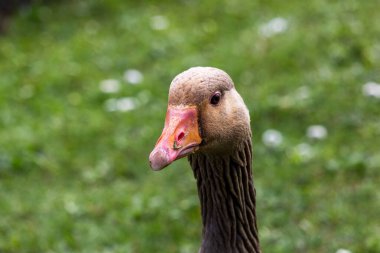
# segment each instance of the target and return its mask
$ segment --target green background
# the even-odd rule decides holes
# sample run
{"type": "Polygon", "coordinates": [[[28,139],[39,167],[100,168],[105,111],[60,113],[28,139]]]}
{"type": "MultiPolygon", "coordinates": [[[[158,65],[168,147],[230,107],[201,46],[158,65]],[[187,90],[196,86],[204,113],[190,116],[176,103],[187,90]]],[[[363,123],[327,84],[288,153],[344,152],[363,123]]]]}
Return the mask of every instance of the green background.
{"type": "Polygon", "coordinates": [[[200,212],[194,178],[185,158],[158,173],[150,171],[147,158],[163,128],[169,84],[175,75],[192,66],[213,66],[223,69],[230,74],[251,112],[254,149],[254,172],[257,191],[257,211],[262,252],[337,252],[340,248],[354,252],[380,252],[380,98],[364,96],[362,91],[364,83],[380,81],[380,1],[336,1],[318,0],[304,1],[214,0],[150,1],[85,0],[36,3],[21,9],[8,19],[5,32],[0,35],[0,253],[51,252],[197,252],[201,236],[200,212]],[[110,98],[133,97],[137,108],[126,112],[108,111],[105,105],[110,98]],[[277,129],[284,137],[280,146],[269,148],[262,143],[262,134],[269,129],[277,129]],[[318,124],[324,126],[329,133],[324,140],[312,140],[306,136],[307,127],[318,124]],[[284,18],[287,28],[274,34],[265,34],[264,29],[274,18],[284,18]],[[103,93],[98,85],[105,79],[117,79],[121,86],[117,93],[103,93]],[[138,69],[144,77],[141,83],[132,85],[123,79],[126,69],[138,69]],[[156,30],[157,20],[165,23],[156,30]]]}

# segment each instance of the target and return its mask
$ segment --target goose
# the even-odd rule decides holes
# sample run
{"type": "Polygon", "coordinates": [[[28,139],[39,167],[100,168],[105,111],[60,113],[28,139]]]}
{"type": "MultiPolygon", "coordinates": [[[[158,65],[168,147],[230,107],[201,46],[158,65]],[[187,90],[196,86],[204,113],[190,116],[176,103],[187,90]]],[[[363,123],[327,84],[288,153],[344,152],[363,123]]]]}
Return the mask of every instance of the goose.
{"type": "Polygon", "coordinates": [[[245,252],[254,253],[260,252],[256,213],[256,193],[253,182],[252,169],[252,150],[250,120],[249,112],[242,98],[236,90],[233,82],[229,75],[222,70],[212,67],[193,67],[177,75],[170,84],[167,110],[164,129],[149,157],[150,167],[155,171],[159,171],[178,159],[188,157],[196,182],[200,203],[203,228],[200,253],[241,253],[245,252]]]}

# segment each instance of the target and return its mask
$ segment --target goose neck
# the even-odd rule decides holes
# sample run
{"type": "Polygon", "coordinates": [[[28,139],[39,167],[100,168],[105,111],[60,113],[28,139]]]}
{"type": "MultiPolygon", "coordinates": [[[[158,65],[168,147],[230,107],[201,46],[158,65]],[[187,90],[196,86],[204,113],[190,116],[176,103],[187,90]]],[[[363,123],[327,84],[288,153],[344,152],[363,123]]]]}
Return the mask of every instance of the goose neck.
{"type": "Polygon", "coordinates": [[[200,199],[203,228],[202,234],[203,238],[200,253],[211,253],[216,252],[221,253],[246,252],[253,253],[260,252],[255,209],[255,191],[253,183],[251,158],[252,160],[251,140],[249,139],[238,149],[230,155],[209,155],[200,153],[191,155],[189,158],[197,183],[198,193],[200,199]]]}

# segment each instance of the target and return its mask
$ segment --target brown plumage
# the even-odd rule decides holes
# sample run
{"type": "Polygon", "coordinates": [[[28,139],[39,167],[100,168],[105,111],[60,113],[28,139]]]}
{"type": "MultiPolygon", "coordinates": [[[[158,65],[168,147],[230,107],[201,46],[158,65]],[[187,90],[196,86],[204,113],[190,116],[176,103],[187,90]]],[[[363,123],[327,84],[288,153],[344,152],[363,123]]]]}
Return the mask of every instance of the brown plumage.
{"type": "Polygon", "coordinates": [[[164,130],[149,158],[152,169],[159,170],[165,167],[177,159],[187,155],[197,182],[198,192],[200,200],[203,226],[201,253],[248,252],[252,253],[260,252],[255,209],[255,190],[253,185],[252,170],[251,134],[249,113],[242,99],[235,89],[232,80],[224,71],[209,67],[194,67],[176,76],[170,85],[168,109],[164,130]]]}

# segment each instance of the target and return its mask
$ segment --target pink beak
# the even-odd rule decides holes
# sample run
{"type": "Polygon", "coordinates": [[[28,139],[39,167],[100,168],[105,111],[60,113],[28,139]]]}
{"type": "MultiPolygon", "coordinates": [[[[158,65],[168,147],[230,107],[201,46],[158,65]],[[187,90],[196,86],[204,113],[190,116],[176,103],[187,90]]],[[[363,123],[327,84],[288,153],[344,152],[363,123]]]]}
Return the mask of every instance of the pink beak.
{"type": "Polygon", "coordinates": [[[195,152],[198,148],[202,140],[199,134],[198,123],[197,109],[195,106],[179,107],[173,107],[169,106],[167,111],[164,128],[162,133],[149,157],[150,165],[153,170],[157,171],[162,169],[176,160],[186,156],[191,153],[195,152]]]}

